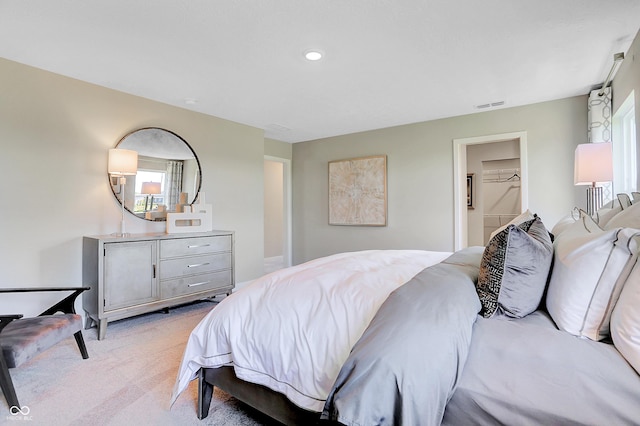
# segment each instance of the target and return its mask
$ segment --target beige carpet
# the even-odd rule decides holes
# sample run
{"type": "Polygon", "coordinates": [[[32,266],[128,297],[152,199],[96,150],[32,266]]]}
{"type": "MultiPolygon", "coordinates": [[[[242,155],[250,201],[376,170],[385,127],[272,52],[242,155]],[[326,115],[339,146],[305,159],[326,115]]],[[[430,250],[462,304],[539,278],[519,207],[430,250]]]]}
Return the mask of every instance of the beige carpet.
{"type": "Polygon", "coordinates": [[[169,402],[184,348],[191,330],[216,304],[208,301],[204,301],[171,309],[168,314],[158,312],[114,322],[108,325],[106,339],[98,342],[95,328],[83,331],[90,358],[83,361],[73,338],[59,344],[19,367],[10,370],[21,406],[28,407],[28,416],[11,414],[4,398],[0,399],[0,424],[63,425],[263,425],[275,423],[216,388],[208,417],[200,422],[196,416],[197,393],[197,380],[192,381],[188,389],[183,392],[170,410],[169,402]]]}

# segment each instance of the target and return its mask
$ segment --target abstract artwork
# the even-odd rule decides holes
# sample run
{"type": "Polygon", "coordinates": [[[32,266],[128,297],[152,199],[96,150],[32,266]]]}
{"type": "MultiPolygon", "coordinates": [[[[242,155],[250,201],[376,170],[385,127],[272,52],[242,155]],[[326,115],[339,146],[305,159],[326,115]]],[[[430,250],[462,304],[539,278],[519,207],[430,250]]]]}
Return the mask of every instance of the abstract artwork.
{"type": "Polygon", "coordinates": [[[386,226],[387,195],[386,174],[386,155],[373,156],[333,161],[329,162],[329,225],[337,225],[386,226]]]}

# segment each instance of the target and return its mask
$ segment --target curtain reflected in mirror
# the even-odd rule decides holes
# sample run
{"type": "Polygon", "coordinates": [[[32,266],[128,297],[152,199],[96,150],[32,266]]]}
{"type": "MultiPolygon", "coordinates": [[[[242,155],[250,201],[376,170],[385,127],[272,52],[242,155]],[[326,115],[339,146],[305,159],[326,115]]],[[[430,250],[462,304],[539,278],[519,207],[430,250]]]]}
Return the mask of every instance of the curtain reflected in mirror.
{"type": "MultiPolygon", "coordinates": [[[[184,204],[194,204],[201,185],[201,170],[198,158],[193,150],[185,140],[173,132],[159,128],[143,128],[130,133],[123,137],[117,144],[116,148],[133,150],[138,152],[138,168],[137,175],[128,178],[128,183],[125,188],[125,209],[139,218],[154,221],[165,221],[167,212],[180,212],[184,204]]],[[[122,203],[122,196],[118,182],[111,179],[111,188],[117,200],[122,203]]]]}
{"type": "Polygon", "coordinates": [[[175,210],[178,203],[179,205],[180,195],[183,191],[183,161],[177,160],[167,160],[167,167],[166,179],[167,185],[167,197],[168,205],[170,210],[175,210]]]}

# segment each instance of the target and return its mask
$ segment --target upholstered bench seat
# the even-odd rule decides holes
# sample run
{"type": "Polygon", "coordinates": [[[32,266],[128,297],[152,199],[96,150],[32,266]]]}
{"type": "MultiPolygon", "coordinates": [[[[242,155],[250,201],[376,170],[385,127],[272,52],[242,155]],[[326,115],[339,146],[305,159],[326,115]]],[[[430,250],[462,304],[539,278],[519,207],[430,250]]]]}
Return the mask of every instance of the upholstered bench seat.
{"type": "Polygon", "coordinates": [[[0,345],[8,368],[14,368],[29,360],[34,356],[76,333],[82,329],[82,319],[80,315],[74,314],[65,314],[21,319],[10,323],[3,329],[0,335],[0,345]]]}
{"type": "Polygon", "coordinates": [[[15,368],[42,352],[73,335],[83,359],[87,359],[89,357],[82,334],[82,318],[76,314],[74,305],[77,297],[84,291],[89,290],[89,287],[39,287],[37,288],[0,288],[0,294],[9,293],[58,292],[71,293],[62,300],[56,303],[36,317],[24,318],[22,314],[0,314],[0,387],[11,410],[15,407],[21,408],[8,368],[15,368]]]}

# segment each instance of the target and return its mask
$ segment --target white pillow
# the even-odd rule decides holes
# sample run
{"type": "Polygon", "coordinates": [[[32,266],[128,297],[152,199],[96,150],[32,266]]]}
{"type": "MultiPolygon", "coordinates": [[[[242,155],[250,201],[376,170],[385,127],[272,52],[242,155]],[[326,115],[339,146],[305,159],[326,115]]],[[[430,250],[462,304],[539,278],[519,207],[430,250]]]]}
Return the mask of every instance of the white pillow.
{"type": "Polygon", "coordinates": [[[611,319],[611,333],[614,344],[618,350],[640,375],[640,264],[636,264],[625,284],[618,301],[613,311],[611,319]]]}
{"type": "Polygon", "coordinates": [[[610,220],[618,214],[623,211],[622,207],[621,207],[620,203],[616,202],[612,207],[603,207],[597,211],[597,217],[598,223],[600,227],[604,228],[610,220]]]}
{"type": "Polygon", "coordinates": [[[612,218],[604,225],[604,229],[608,230],[616,228],[620,228],[624,227],[631,228],[640,229],[640,203],[636,203],[631,205],[623,210],[617,214],[612,218]]]}
{"type": "Polygon", "coordinates": [[[580,219],[580,210],[576,207],[568,214],[559,220],[552,228],[551,233],[555,238],[566,229],[575,222],[580,219]]]}
{"type": "Polygon", "coordinates": [[[510,225],[519,225],[523,223],[534,219],[536,216],[527,209],[527,210],[519,215],[513,219],[508,223],[502,226],[491,233],[489,240],[493,239],[495,235],[501,232],[505,229],[510,225]]]}
{"type": "Polygon", "coordinates": [[[611,313],[633,265],[638,250],[636,237],[640,235],[640,231],[628,228],[603,230],[587,215],[583,215],[581,219],[560,234],[554,242],[554,262],[546,300],[547,309],[559,328],[575,335],[598,341],[608,337],[611,313]]]}
{"type": "Polygon", "coordinates": [[[623,210],[632,205],[632,201],[629,195],[625,193],[621,193],[616,196],[623,210]]]}

